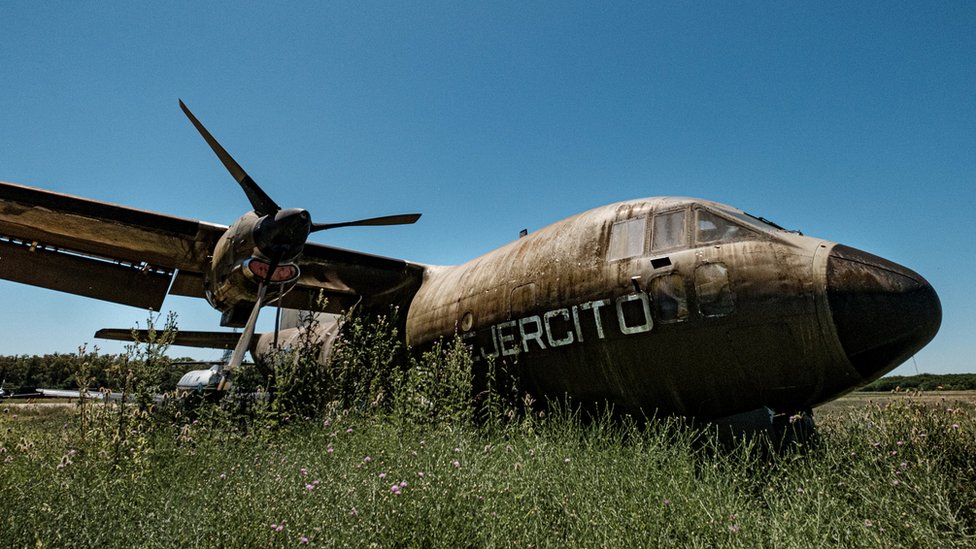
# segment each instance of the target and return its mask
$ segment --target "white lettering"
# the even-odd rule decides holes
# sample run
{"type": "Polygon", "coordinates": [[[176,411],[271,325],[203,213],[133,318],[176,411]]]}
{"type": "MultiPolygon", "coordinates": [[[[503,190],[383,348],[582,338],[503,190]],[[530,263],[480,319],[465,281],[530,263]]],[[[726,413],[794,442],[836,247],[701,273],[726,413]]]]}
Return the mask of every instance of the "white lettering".
{"type": "Polygon", "coordinates": [[[578,308],[575,304],[572,308],[572,314],[575,331],[577,338],[579,342],[583,342],[583,336],[581,330],[579,316],[578,312],[578,308]]]}
{"type": "Polygon", "coordinates": [[[602,319],[599,310],[602,306],[609,304],[609,300],[603,299],[582,304],[581,308],[585,310],[592,309],[599,339],[605,339],[602,323],[602,319]]]}
{"type": "Polygon", "coordinates": [[[571,329],[568,330],[565,337],[561,339],[555,339],[552,332],[551,319],[557,316],[561,316],[566,321],[570,321],[570,312],[566,309],[559,309],[544,313],[544,329],[550,346],[553,347],[568,345],[574,343],[574,335],[571,329]]]}
{"type": "Polygon", "coordinates": [[[545,351],[546,347],[542,340],[543,330],[543,325],[541,319],[537,314],[532,316],[523,318],[519,320],[519,330],[521,337],[522,345],[524,352],[529,352],[528,344],[529,340],[535,340],[541,349],[545,351]],[[535,326],[535,331],[527,332],[525,328],[527,324],[535,326]]]}
{"type": "Polygon", "coordinates": [[[499,354],[497,336],[497,330],[496,326],[492,326],[490,332],[490,337],[493,347],[493,351],[490,353],[486,353],[483,347],[480,350],[481,359],[496,358],[500,355],[499,354]]]}
{"type": "Polygon", "coordinates": [[[619,297],[615,300],[615,304],[619,327],[623,334],[628,335],[650,331],[653,327],[653,322],[650,311],[650,304],[646,293],[642,292],[637,294],[630,294],[619,297]],[[633,326],[628,326],[626,322],[623,310],[623,304],[629,302],[640,299],[642,307],[644,320],[641,324],[633,326]]]}
{"type": "Polygon", "coordinates": [[[504,356],[510,356],[518,354],[520,348],[516,347],[509,348],[505,345],[515,341],[515,334],[506,334],[502,331],[507,328],[514,328],[518,321],[513,320],[497,324],[498,344],[501,350],[501,354],[504,356]]]}

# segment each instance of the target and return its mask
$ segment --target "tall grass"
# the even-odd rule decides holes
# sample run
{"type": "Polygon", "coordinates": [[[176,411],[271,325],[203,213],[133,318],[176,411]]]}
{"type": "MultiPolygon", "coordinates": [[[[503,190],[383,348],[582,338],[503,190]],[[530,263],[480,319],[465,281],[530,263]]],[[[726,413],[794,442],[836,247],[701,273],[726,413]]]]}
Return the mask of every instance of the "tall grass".
{"type": "MultiPolygon", "coordinates": [[[[511,394],[481,399],[479,408],[472,406],[470,364],[459,346],[447,343],[394,375],[392,394],[369,390],[353,374],[355,359],[345,366],[352,397],[341,406],[332,392],[323,412],[286,421],[270,406],[243,427],[227,406],[151,415],[122,435],[113,427],[118,405],[40,406],[5,405],[0,416],[0,545],[7,547],[163,547],[182,546],[493,547],[497,546],[666,547],[970,547],[976,534],[976,417],[971,409],[906,403],[862,408],[822,424],[820,444],[805,452],[771,452],[758,439],[723,449],[708,435],[672,418],[639,423],[606,415],[582,421],[566,406],[542,415],[484,402],[514,402],[511,394]],[[112,452],[121,435],[123,460],[112,452]]],[[[366,367],[362,379],[376,380],[375,372],[366,367]]]]}

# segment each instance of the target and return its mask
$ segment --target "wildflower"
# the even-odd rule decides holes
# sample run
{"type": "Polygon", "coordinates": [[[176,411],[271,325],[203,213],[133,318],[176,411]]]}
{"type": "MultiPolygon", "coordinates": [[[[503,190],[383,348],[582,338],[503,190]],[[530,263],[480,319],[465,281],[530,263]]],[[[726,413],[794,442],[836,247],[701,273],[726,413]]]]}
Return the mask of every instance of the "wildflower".
{"type": "Polygon", "coordinates": [[[737,534],[740,530],[740,526],[736,524],[732,524],[728,526],[730,533],[735,534],[737,534]]]}
{"type": "Polygon", "coordinates": [[[952,430],[953,429],[959,429],[960,427],[960,425],[956,423],[955,423],[951,425],[952,430]]]}
{"type": "Polygon", "coordinates": [[[305,468],[303,466],[300,470],[300,472],[302,476],[307,476],[308,474],[308,470],[305,468]]]}
{"type": "Polygon", "coordinates": [[[320,484],[320,480],[317,479],[312,482],[312,483],[314,486],[318,486],[320,484]]]}
{"type": "Polygon", "coordinates": [[[900,465],[900,469],[902,470],[906,470],[908,467],[908,466],[907,462],[902,462],[900,465]]]}
{"type": "Polygon", "coordinates": [[[223,480],[226,479],[226,475],[225,473],[221,473],[219,476],[219,479],[223,480]]]}
{"type": "Polygon", "coordinates": [[[567,457],[563,460],[565,464],[566,463],[570,463],[571,462],[571,458],[567,457]]]}
{"type": "Polygon", "coordinates": [[[895,443],[899,446],[900,446],[904,445],[904,441],[900,440],[895,443]]]}
{"type": "Polygon", "coordinates": [[[662,504],[666,507],[670,506],[671,505],[671,501],[669,498],[665,498],[664,500],[663,498],[662,504]]]}
{"type": "Polygon", "coordinates": [[[460,463],[459,461],[455,459],[456,460],[452,460],[452,465],[456,468],[460,468],[460,463]]]}
{"type": "Polygon", "coordinates": [[[408,485],[407,481],[403,480],[405,481],[401,481],[399,484],[400,487],[403,488],[407,487],[408,485]]]}
{"type": "Polygon", "coordinates": [[[425,475],[426,474],[422,471],[418,471],[417,474],[418,477],[423,478],[425,475]]]}
{"type": "Polygon", "coordinates": [[[303,534],[300,538],[299,543],[303,545],[307,545],[309,543],[309,539],[305,536],[303,534]]]}
{"type": "Polygon", "coordinates": [[[386,478],[386,473],[384,472],[380,472],[378,476],[379,480],[380,478],[381,480],[386,478]]]}
{"type": "Polygon", "coordinates": [[[346,433],[352,433],[353,431],[353,429],[351,427],[346,429],[346,433]]]}
{"type": "Polygon", "coordinates": [[[893,479],[891,483],[892,486],[898,486],[900,483],[901,482],[897,479],[893,479]]]}
{"type": "Polygon", "coordinates": [[[390,488],[391,493],[395,495],[400,495],[401,491],[401,487],[397,484],[393,484],[390,488]]]}
{"type": "Polygon", "coordinates": [[[327,447],[326,451],[328,454],[332,454],[334,451],[333,447],[332,446],[328,446],[330,447],[327,447]]]}
{"type": "Polygon", "coordinates": [[[279,524],[275,529],[276,532],[282,532],[284,528],[284,526],[283,524],[279,524]]]}
{"type": "Polygon", "coordinates": [[[367,455],[363,458],[363,462],[368,464],[369,463],[371,462],[371,457],[367,455]]]}
{"type": "Polygon", "coordinates": [[[272,523],[270,526],[270,527],[272,530],[276,530],[278,525],[276,523],[272,523]]]}
{"type": "Polygon", "coordinates": [[[305,488],[307,491],[311,491],[314,490],[315,486],[314,484],[307,484],[306,483],[305,488]]]}
{"type": "Polygon", "coordinates": [[[350,513],[351,516],[358,516],[358,510],[355,508],[357,507],[352,507],[350,513]]]}

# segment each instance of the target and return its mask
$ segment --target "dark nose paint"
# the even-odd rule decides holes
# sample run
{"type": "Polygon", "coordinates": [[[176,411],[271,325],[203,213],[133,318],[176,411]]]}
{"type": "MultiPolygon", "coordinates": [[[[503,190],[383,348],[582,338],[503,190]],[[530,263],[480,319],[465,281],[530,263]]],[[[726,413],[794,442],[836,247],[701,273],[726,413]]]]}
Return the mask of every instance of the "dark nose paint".
{"type": "Polygon", "coordinates": [[[835,245],[828,258],[827,273],[827,297],[838,337],[845,352],[854,367],[865,379],[874,379],[904,362],[933,338],[939,329],[942,315],[940,301],[932,286],[922,277],[913,271],[887,260],[847,246],[835,245]]]}

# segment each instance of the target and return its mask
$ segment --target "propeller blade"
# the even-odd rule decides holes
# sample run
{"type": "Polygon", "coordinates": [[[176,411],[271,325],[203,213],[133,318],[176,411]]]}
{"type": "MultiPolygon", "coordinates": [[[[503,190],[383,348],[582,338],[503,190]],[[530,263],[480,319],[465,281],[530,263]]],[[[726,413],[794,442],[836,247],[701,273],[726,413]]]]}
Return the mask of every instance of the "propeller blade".
{"type": "Polygon", "coordinates": [[[209,145],[226,168],[239,184],[244,191],[255,212],[259,215],[267,215],[276,213],[280,208],[257,184],[216,140],[180,99],[179,104],[184,113],[209,145]]]}
{"type": "Polygon", "coordinates": [[[331,229],[352,226],[373,226],[402,225],[413,224],[420,218],[422,214],[404,214],[379,217],[339,223],[319,223],[313,224],[310,232],[314,232],[331,229]]]}
{"type": "Polygon", "coordinates": [[[269,285],[263,282],[259,284],[257,299],[254,307],[230,359],[224,368],[232,371],[241,365],[245,353],[248,349],[255,330],[256,322],[269,285]]]}

